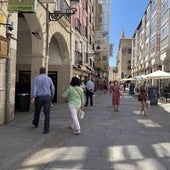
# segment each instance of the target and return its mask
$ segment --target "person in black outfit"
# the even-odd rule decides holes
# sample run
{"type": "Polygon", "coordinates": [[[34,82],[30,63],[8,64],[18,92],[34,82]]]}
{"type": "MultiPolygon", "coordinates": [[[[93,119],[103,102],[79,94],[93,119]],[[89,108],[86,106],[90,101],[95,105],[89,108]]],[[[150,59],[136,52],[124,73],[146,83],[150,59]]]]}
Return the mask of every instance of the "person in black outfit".
{"type": "Polygon", "coordinates": [[[85,106],[89,105],[88,104],[89,99],[90,97],[90,105],[93,106],[93,100],[94,88],[94,84],[91,80],[90,77],[86,84],[86,101],[85,106]]]}

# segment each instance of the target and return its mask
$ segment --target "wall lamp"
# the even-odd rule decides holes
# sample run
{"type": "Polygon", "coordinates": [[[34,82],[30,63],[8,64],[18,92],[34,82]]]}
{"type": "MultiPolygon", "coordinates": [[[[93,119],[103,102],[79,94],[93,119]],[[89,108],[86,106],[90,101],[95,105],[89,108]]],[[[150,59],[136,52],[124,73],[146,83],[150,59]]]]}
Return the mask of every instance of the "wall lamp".
{"type": "Polygon", "coordinates": [[[0,27],[2,25],[6,25],[8,30],[11,31],[13,30],[13,24],[10,24],[0,23],[0,27]]]}
{"type": "Polygon", "coordinates": [[[79,2],[79,0],[70,0],[70,7],[66,7],[68,8],[64,9],[64,13],[63,11],[55,11],[51,13],[49,13],[49,21],[57,21],[64,16],[68,17],[76,13],[77,12],[77,8],[76,8],[72,6],[76,6],[79,2]]]}

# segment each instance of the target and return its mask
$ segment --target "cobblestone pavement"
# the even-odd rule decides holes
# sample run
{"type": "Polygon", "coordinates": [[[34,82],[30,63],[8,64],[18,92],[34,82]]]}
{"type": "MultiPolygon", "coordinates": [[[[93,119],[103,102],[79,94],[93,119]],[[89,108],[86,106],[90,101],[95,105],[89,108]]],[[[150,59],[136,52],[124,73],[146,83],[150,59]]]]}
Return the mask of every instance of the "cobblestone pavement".
{"type": "Polygon", "coordinates": [[[149,115],[147,118],[140,115],[140,103],[137,101],[135,96],[131,96],[126,93],[125,92],[121,98],[120,112],[114,112],[111,103],[111,96],[102,92],[97,92],[94,97],[94,107],[89,106],[85,108],[85,118],[79,122],[81,122],[81,135],[75,135],[67,128],[70,124],[70,116],[68,111],[67,104],[55,104],[51,112],[51,124],[50,133],[46,134],[43,134],[43,125],[44,117],[42,113],[39,127],[35,128],[30,124],[33,117],[33,113],[24,112],[16,114],[14,121],[7,125],[0,126],[0,134],[1,138],[0,143],[0,169],[5,170],[170,170],[170,103],[164,103],[157,105],[151,105],[151,107],[146,109],[149,115]]]}

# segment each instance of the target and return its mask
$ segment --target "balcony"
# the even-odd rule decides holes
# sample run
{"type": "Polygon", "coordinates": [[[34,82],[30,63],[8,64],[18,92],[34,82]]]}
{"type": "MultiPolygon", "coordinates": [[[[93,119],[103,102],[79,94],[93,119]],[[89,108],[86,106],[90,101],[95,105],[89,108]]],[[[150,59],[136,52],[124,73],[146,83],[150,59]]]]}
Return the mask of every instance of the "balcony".
{"type": "Polygon", "coordinates": [[[83,65],[83,57],[81,52],[76,50],[75,51],[75,65],[83,65]]]}
{"type": "Polygon", "coordinates": [[[54,11],[54,13],[51,13],[50,21],[56,21],[54,20],[59,19],[63,17],[64,17],[63,20],[64,20],[64,18],[70,23],[71,21],[71,16],[68,14],[68,15],[66,14],[72,12],[71,11],[71,10],[70,6],[67,4],[66,0],[63,0],[58,2],[56,11],[54,11]],[[55,14],[59,14],[58,15],[57,18],[55,14]],[[65,15],[62,14],[65,13],[65,15]]]}
{"type": "Polygon", "coordinates": [[[81,24],[79,19],[77,18],[75,18],[75,28],[81,35],[81,24]]]}

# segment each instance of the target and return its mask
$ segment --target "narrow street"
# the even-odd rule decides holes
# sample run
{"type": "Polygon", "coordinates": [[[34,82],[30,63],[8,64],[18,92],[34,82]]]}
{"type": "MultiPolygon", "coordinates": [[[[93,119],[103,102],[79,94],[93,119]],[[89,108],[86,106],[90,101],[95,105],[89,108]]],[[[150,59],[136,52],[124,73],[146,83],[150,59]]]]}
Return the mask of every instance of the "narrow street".
{"type": "Polygon", "coordinates": [[[34,113],[26,113],[24,112],[16,114],[15,119],[12,123],[8,125],[0,126],[0,134],[1,138],[0,143],[0,169],[7,170],[170,170],[170,102],[162,105],[151,105],[151,107],[146,109],[149,115],[147,118],[140,115],[140,104],[135,97],[124,93],[121,99],[120,112],[114,112],[111,103],[111,96],[102,92],[97,92],[94,97],[94,107],[89,106],[85,108],[85,118],[79,122],[81,122],[81,135],[75,135],[67,128],[70,124],[70,116],[68,111],[67,104],[55,104],[51,112],[51,128],[49,134],[42,134],[44,117],[42,113],[39,127],[37,128],[32,127],[31,122],[34,113]]]}

